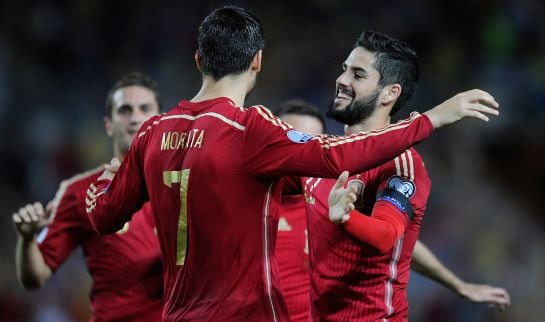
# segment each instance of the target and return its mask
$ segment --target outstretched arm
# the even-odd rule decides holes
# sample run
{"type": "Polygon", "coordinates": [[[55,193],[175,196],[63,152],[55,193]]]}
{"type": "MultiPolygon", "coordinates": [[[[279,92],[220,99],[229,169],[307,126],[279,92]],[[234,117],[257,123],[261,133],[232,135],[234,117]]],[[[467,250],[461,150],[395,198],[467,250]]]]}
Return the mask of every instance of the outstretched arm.
{"type": "Polygon", "coordinates": [[[36,202],[33,204],[29,204],[24,207],[20,208],[18,212],[12,215],[13,224],[17,234],[17,240],[15,254],[16,273],[19,283],[27,290],[39,288],[43,287],[52,275],[52,270],[46,263],[38,247],[36,240],[38,232],[50,222],[50,206],[45,211],[41,203],[36,202]]]}
{"type": "Polygon", "coordinates": [[[456,122],[464,118],[475,118],[486,122],[490,121],[488,115],[499,115],[498,109],[499,105],[489,93],[479,89],[473,89],[456,95],[424,113],[428,117],[435,128],[440,128],[456,122]]]}
{"type": "Polygon", "coordinates": [[[475,284],[467,283],[462,280],[442,264],[438,258],[421,242],[417,240],[412,256],[411,269],[426,277],[439,283],[450,289],[457,294],[469,301],[476,303],[486,303],[492,307],[496,307],[501,311],[505,310],[510,304],[510,298],[509,294],[505,289],[482,284],[475,284]]]}

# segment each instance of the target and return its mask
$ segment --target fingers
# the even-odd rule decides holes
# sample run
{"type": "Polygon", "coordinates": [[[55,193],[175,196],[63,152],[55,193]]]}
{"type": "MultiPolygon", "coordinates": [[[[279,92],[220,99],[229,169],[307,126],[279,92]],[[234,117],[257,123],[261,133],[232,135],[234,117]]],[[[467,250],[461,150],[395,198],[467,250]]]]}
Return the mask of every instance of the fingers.
{"type": "Polygon", "coordinates": [[[12,218],[13,222],[17,225],[22,223],[23,221],[21,217],[18,213],[14,213],[12,216],[12,218]]]}
{"type": "Polygon", "coordinates": [[[478,89],[475,89],[468,91],[459,94],[465,96],[472,102],[478,102],[485,105],[496,108],[496,110],[499,106],[498,102],[496,101],[492,95],[485,91],[478,89]]]}
{"type": "Polygon", "coordinates": [[[15,228],[19,235],[25,238],[31,237],[35,235],[41,228],[49,223],[45,220],[45,214],[44,209],[41,203],[35,202],[35,203],[26,205],[20,208],[17,212],[12,215],[12,220],[15,228]]]}
{"type": "Polygon", "coordinates": [[[468,284],[469,288],[469,292],[466,297],[471,301],[477,303],[487,303],[490,308],[497,307],[501,311],[505,310],[511,303],[510,295],[505,289],[491,286],[487,285],[468,284]]]}
{"type": "Polygon", "coordinates": [[[119,159],[113,157],[110,163],[111,164],[105,165],[105,169],[107,170],[115,173],[119,169],[120,163],[119,159]]]}
{"type": "Polygon", "coordinates": [[[468,110],[466,113],[466,116],[469,117],[481,120],[485,122],[487,122],[489,121],[489,117],[484,114],[481,113],[477,111],[472,110],[468,110]]]}
{"type": "Polygon", "coordinates": [[[348,171],[343,171],[340,176],[339,176],[337,181],[335,184],[333,189],[337,190],[344,187],[346,184],[348,179],[348,175],[349,175],[348,171]]]}
{"type": "Polygon", "coordinates": [[[43,206],[40,202],[35,202],[33,205],[36,215],[40,218],[46,217],[45,216],[45,212],[43,206]]]}
{"type": "Polygon", "coordinates": [[[52,214],[54,206],[54,202],[50,200],[46,206],[45,211],[45,218],[51,220],[52,220],[51,214],[52,214]]]}
{"type": "Polygon", "coordinates": [[[98,180],[102,180],[104,179],[112,181],[114,177],[120,166],[120,162],[118,158],[113,158],[110,163],[111,164],[104,165],[105,170],[102,174],[98,179],[98,180]]]}
{"type": "Polygon", "coordinates": [[[508,293],[505,289],[500,288],[492,287],[491,293],[492,299],[491,301],[500,306],[506,307],[510,305],[511,301],[510,297],[508,293]]]}
{"type": "Polygon", "coordinates": [[[482,112],[480,113],[485,113],[491,115],[499,115],[499,110],[491,107],[489,107],[479,102],[480,103],[473,103],[470,107],[469,109],[475,111],[482,112]]]}
{"type": "Polygon", "coordinates": [[[54,202],[53,201],[49,201],[46,206],[46,212],[51,212],[54,206],[54,202]]]}
{"type": "Polygon", "coordinates": [[[22,223],[30,223],[31,221],[30,217],[27,211],[26,207],[22,207],[24,208],[20,208],[17,214],[21,219],[22,223]]]}

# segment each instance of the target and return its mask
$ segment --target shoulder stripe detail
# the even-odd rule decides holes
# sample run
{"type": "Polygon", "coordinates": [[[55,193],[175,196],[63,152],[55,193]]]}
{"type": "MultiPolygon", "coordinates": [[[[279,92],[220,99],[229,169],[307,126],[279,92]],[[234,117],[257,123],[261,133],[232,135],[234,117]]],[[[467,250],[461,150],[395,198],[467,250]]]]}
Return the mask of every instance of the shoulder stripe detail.
{"type": "Polygon", "coordinates": [[[194,116],[182,114],[178,114],[174,115],[166,116],[154,122],[138,135],[138,138],[146,134],[148,130],[149,130],[154,126],[165,120],[178,119],[185,119],[193,121],[202,117],[208,116],[217,118],[225,123],[234,127],[242,131],[246,130],[244,126],[220,114],[212,112],[208,112],[210,113],[205,113],[194,116]]]}
{"type": "Polygon", "coordinates": [[[253,106],[264,119],[272,123],[273,125],[281,127],[283,130],[287,130],[291,128],[291,126],[286,123],[285,123],[272,114],[268,109],[263,106],[259,105],[255,106],[253,106]]]}
{"type": "Polygon", "coordinates": [[[68,179],[62,181],[55,195],[55,196],[51,202],[52,202],[51,218],[54,219],[60,202],[64,196],[68,187],[75,182],[96,173],[103,170],[103,166],[99,166],[99,167],[92,169],[76,175],[68,179]]]}
{"type": "Polygon", "coordinates": [[[396,175],[401,176],[410,180],[414,182],[414,163],[411,149],[408,149],[400,155],[395,158],[394,160],[396,171],[396,175]]]}
{"type": "Polygon", "coordinates": [[[400,175],[401,171],[400,166],[399,156],[398,156],[394,158],[394,161],[396,170],[396,174],[399,175],[400,175]]]}
{"type": "Polygon", "coordinates": [[[407,167],[407,157],[405,155],[406,153],[404,152],[402,153],[401,154],[401,164],[403,164],[403,172],[402,174],[404,178],[407,178],[409,175],[409,169],[407,167]]]}
{"type": "Polygon", "coordinates": [[[406,151],[408,160],[409,168],[409,179],[412,181],[414,181],[414,166],[412,154],[412,152],[410,149],[406,151]]]}
{"type": "Polygon", "coordinates": [[[328,148],[348,143],[365,139],[372,136],[376,136],[384,134],[389,132],[408,127],[414,119],[421,117],[421,114],[416,113],[412,113],[410,118],[398,122],[383,129],[360,133],[356,134],[346,137],[335,137],[318,135],[312,138],[319,141],[323,148],[328,148]]]}

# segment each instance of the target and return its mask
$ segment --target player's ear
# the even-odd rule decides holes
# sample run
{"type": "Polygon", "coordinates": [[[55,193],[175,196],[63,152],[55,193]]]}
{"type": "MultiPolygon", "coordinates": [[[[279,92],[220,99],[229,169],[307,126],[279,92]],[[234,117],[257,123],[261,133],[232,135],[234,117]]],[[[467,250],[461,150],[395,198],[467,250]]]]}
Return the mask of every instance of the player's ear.
{"type": "Polygon", "coordinates": [[[251,70],[256,72],[260,72],[262,63],[262,50],[258,50],[258,51],[254,57],[251,66],[251,70]]]}
{"type": "Polygon", "coordinates": [[[395,102],[399,97],[401,93],[402,89],[400,84],[392,84],[390,85],[386,85],[382,90],[382,104],[385,105],[394,104],[395,102]]]}
{"type": "Polygon", "coordinates": [[[113,130],[112,125],[112,121],[110,117],[106,116],[105,115],[103,119],[104,123],[104,126],[107,133],[109,137],[112,137],[113,130]]]}
{"type": "Polygon", "coordinates": [[[202,72],[202,65],[201,58],[200,54],[198,50],[196,50],[195,57],[195,59],[196,65],[199,71],[202,72]]]}

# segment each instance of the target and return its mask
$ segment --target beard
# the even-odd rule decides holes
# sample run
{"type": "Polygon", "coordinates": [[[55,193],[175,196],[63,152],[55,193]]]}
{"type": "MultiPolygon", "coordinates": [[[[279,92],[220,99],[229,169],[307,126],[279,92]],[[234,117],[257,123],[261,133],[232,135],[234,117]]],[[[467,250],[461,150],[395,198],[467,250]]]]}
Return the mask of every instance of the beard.
{"type": "Polygon", "coordinates": [[[355,99],[343,109],[342,109],[335,105],[334,99],[329,103],[326,116],[349,126],[359,123],[369,118],[373,113],[377,107],[377,102],[381,91],[378,89],[369,95],[359,99],[355,99]]]}

